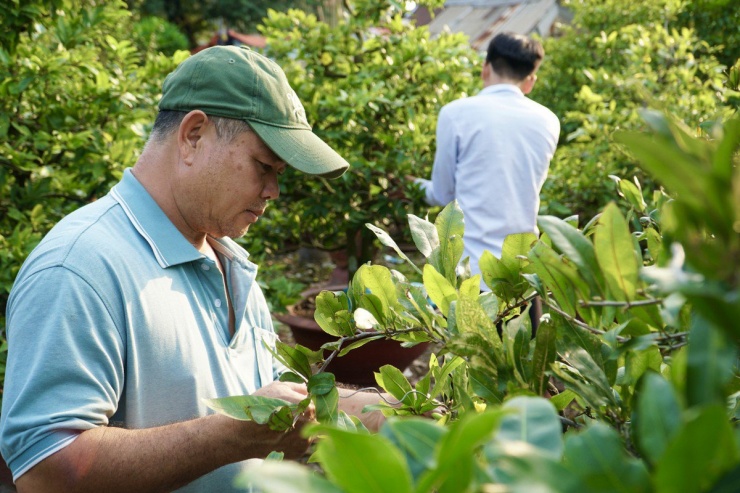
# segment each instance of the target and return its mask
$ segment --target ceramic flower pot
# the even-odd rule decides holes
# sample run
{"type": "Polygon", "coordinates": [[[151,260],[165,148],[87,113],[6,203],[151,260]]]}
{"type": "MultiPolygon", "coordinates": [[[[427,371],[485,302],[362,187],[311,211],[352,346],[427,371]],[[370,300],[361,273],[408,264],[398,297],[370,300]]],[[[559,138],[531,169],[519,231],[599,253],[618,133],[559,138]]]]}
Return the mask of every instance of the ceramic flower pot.
{"type": "MultiPolygon", "coordinates": [[[[364,387],[376,385],[374,372],[378,372],[380,367],[389,364],[394,366],[403,371],[417,358],[423,354],[428,347],[428,343],[421,343],[409,348],[402,347],[400,342],[387,339],[378,339],[352,350],[342,357],[336,356],[326,369],[334,374],[338,382],[364,387]]],[[[296,343],[300,344],[313,350],[317,350],[325,343],[336,341],[337,338],[325,333],[312,317],[296,314],[289,310],[289,314],[276,314],[275,318],[289,327],[296,343]]]]}

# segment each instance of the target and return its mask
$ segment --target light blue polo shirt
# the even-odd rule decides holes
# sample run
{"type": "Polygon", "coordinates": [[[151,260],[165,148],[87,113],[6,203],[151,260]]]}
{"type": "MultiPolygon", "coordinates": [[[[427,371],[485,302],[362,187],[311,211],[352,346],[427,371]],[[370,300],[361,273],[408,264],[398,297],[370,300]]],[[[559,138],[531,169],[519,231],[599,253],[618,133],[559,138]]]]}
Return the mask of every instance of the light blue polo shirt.
{"type": "MultiPolygon", "coordinates": [[[[274,345],[275,335],[265,299],[255,279],[257,267],[247,259],[248,254],[231,239],[219,239],[217,251],[222,259],[235,312],[236,334],[230,338],[228,326],[228,306],[222,276],[214,261],[199,252],[180,233],[128,169],[123,178],[105,197],[72,213],[57,224],[24,263],[11,292],[7,309],[7,337],[9,346],[0,427],[0,450],[16,478],[46,457],[70,444],[79,432],[100,426],[118,425],[130,428],[147,428],[210,414],[202,399],[247,394],[274,380],[282,369],[264,345],[274,345]]],[[[180,490],[190,492],[228,492],[243,463],[223,467],[180,490]]]]}

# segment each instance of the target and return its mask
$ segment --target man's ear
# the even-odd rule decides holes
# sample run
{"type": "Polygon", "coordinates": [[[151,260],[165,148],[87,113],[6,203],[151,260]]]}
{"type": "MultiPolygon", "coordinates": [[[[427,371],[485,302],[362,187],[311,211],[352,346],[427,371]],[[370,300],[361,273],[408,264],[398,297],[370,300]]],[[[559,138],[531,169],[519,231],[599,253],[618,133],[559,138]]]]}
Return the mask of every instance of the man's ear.
{"type": "Polygon", "coordinates": [[[178,131],[178,146],[182,160],[188,165],[192,164],[198,147],[204,134],[208,117],[203,111],[197,110],[193,110],[186,115],[181,122],[178,131]]]}
{"type": "Polygon", "coordinates": [[[487,82],[491,75],[491,73],[492,69],[490,64],[488,61],[484,61],[482,70],[481,77],[484,82],[487,82]]]}
{"type": "Polygon", "coordinates": [[[523,80],[520,86],[521,89],[524,94],[529,94],[532,90],[536,81],[537,77],[534,73],[523,80]]]}

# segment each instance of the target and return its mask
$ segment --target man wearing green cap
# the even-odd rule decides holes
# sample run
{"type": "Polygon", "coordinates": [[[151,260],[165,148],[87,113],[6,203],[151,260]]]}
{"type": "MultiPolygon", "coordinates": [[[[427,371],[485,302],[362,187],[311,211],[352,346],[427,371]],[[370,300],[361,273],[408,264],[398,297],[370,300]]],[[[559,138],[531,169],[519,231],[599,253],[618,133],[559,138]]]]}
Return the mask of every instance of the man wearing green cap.
{"type": "MultiPolygon", "coordinates": [[[[69,491],[122,492],[155,491],[228,492],[247,459],[263,457],[277,449],[289,458],[302,456],[308,444],[300,436],[300,427],[312,418],[310,409],[295,430],[285,433],[209,413],[204,399],[247,394],[270,396],[297,403],[306,396],[305,386],[276,381],[282,369],[269,350],[276,338],[264,297],[255,279],[257,267],[232,239],[244,235],[279,195],[278,178],[288,164],[309,174],[336,178],[348,168],[347,162],[311,132],[303,108],[279,67],[259,54],[236,47],[212,47],[185,60],[164,82],[160,111],[141,157],[109,194],[66,217],[45,238],[24,263],[10,295],[7,312],[8,359],[0,425],[0,449],[21,492],[69,491]]],[[[377,395],[359,394],[341,399],[341,408],[364,419],[372,429],[383,419],[377,413],[360,414],[364,404],[377,402],[377,395]]]]}

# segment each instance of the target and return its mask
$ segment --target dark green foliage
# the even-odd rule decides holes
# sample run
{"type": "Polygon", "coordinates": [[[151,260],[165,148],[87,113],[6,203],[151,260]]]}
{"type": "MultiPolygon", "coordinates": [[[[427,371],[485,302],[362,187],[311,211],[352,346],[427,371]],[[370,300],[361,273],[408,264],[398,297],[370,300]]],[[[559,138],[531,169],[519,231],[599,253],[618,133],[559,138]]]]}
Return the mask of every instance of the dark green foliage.
{"type": "Polygon", "coordinates": [[[171,55],[180,50],[185,50],[189,49],[187,37],[179,31],[175,25],[161,18],[152,16],[148,16],[137,22],[134,26],[135,38],[136,46],[139,52],[143,53],[150,52],[160,52],[166,55],[171,55]]]}

